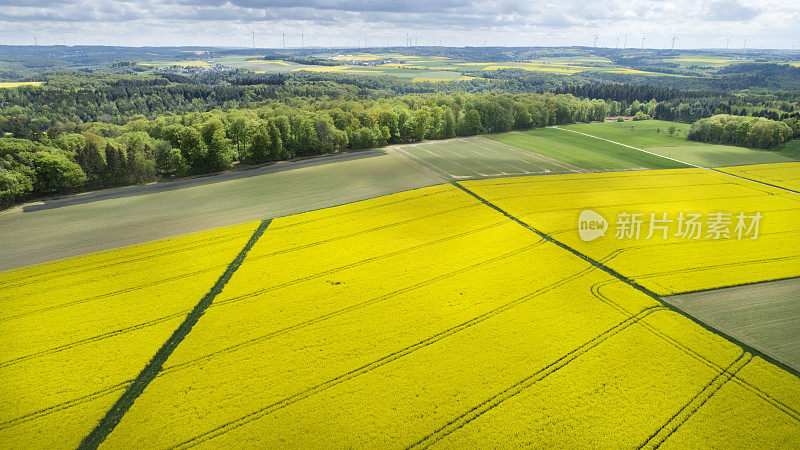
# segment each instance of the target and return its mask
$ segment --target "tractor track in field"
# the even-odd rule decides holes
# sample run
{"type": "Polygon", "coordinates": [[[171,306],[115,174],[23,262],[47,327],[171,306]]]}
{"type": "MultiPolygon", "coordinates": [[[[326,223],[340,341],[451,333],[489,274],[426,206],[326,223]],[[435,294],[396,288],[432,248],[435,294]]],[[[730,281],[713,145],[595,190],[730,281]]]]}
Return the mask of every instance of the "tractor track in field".
{"type": "MultiPolygon", "coordinates": [[[[302,322],[272,332],[194,359],[172,366],[166,366],[159,373],[157,377],[189,368],[199,362],[210,360],[220,355],[241,349],[278,336],[363,308],[403,293],[428,285],[455,275],[523,253],[541,245],[545,241],[541,240],[532,244],[464,268],[438,276],[369,300],[302,322]]],[[[98,391],[30,413],[0,424],[0,430],[44,416],[50,413],[66,409],[123,389],[135,380],[130,379],[98,391]]],[[[190,311],[183,311],[167,317],[173,319],[184,316],[190,311]]]]}
{"type": "Polygon", "coordinates": [[[271,218],[261,222],[245,245],[211,289],[199,302],[170,337],[159,349],[132,383],[126,387],[124,392],[90,433],[81,442],[78,449],[96,449],[113,430],[138,397],[156,376],[172,353],[188,334],[216,297],[221,291],[241,265],[249,251],[259,239],[270,224],[271,218]]]}
{"type": "MultiPolygon", "coordinates": [[[[186,316],[191,310],[183,310],[170,315],[159,318],[64,345],[33,354],[0,363],[0,368],[14,364],[20,363],[32,358],[43,356],[116,336],[186,316]]],[[[264,290],[264,292],[303,282],[335,272],[378,260],[470,235],[503,225],[508,222],[502,221],[483,227],[443,238],[350,264],[315,274],[264,290]]],[[[28,420],[32,420],[49,412],[54,408],[62,409],[89,401],[100,396],[122,389],[134,380],[128,380],[114,386],[37,411],[0,424],[0,429],[11,423],[21,423],[28,420]]],[[[544,240],[540,240],[529,246],[518,249],[483,262],[474,264],[468,267],[437,277],[433,280],[427,280],[403,289],[421,286],[477,267],[521,253],[542,244],[544,240]]],[[[310,320],[306,323],[296,324],[284,330],[280,330],[254,339],[252,343],[273,337],[326,319],[338,315],[344,311],[340,311],[310,320]]],[[[208,354],[204,356],[177,366],[168,366],[158,374],[174,372],[199,361],[210,359],[208,354]]],[[[344,309],[355,310],[380,300],[375,299],[353,306],[344,309]]],[[[253,295],[252,294],[230,299],[220,304],[225,304],[246,299],[253,295]]],[[[232,346],[231,350],[249,345],[249,341],[241,345],[232,346]]],[[[213,303],[209,308],[217,306],[221,303],[213,303]]]]}
{"type": "Polygon", "coordinates": [[[753,355],[744,350],[741,355],[736,359],[727,367],[708,382],[705,387],[680,409],[663,425],[652,434],[648,438],[639,448],[658,448],[671,436],[687,421],[692,417],[697,410],[701,407],[717,392],[729,381],[734,378],[739,371],[753,359],[753,355]]]}
{"type": "MultiPolygon", "coordinates": [[[[213,308],[246,300],[268,292],[294,285],[344,270],[417,250],[434,245],[464,237],[504,225],[506,221],[500,221],[475,229],[387,253],[368,258],[296,279],[227,299],[218,301],[208,307],[213,308]]],[[[0,362],[0,368],[25,361],[29,359],[54,353],[72,348],[81,345],[88,344],[151,326],[156,325],[175,318],[184,316],[191,311],[187,309],[143,322],[83,339],[12,359],[0,362]]],[[[248,263],[260,258],[258,257],[250,257],[248,263]]]]}
{"type": "Polygon", "coordinates": [[[594,270],[593,266],[589,266],[575,273],[525,295],[462,323],[442,331],[414,344],[405,347],[353,370],[276,402],[272,403],[250,413],[205,432],[197,435],[179,444],[174,448],[185,448],[193,446],[217,437],[283,408],[309,397],[313,396],[330,388],[372,371],[406,356],[455,334],[485,321],[532,299],[581,277],[594,270]]]}
{"type": "MultiPolygon", "coordinates": [[[[656,336],[717,372],[724,370],[724,368],[715,362],[710,360],[691,348],[681,343],[676,339],[664,332],[642,320],[639,325],[656,336]]],[[[732,380],[750,391],[786,414],[796,421],[800,422],[800,412],[743,379],[734,376],[732,380]]],[[[620,281],[614,280],[609,280],[595,284],[591,289],[591,293],[597,298],[612,305],[618,305],[622,311],[627,311],[608,297],[601,293],[601,288],[620,281]]]]}
{"type": "Polygon", "coordinates": [[[412,444],[407,448],[426,448],[450,435],[499,405],[554,373],[599,345],[603,342],[653,313],[659,311],[667,311],[664,306],[651,306],[636,314],[629,317],[562,356],[539,370],[497,393],[453,419],[433,432],[412,444]]]}
{"type": "Polygon", "coordinates": [[[472,265],[425,280],[362,302],[301,322],[253,338],[185,362],[164,368],[161,374],[167,374],[181,370],[194,365],[200,362],[210,360],[224,354],[228,354],[273,338],[282,335],[355,311],[359,310],[405,293],[433,284],[437,282],[475,269],[479,267],[519,255],[542,245],[545,241],[541,240],[535,243],[472,265]]]}
{"type": "MultiPolygon", "coordinates": [[[[28,316],[41,312],[54,310],[104,298],[122,293],[129,293],[144,288],[186,277],[197,275],[228,266],[227,263],[215,266],[189,273],[157,280],[141,286],[136,286],[113,292],[90,297],[84,299],[72,301],[36,310],[18,314],[0,319],[0,323],[7,320],[28,316]]],[[[441,215],[476,206],[475,204],[470,204],[414,218],[388,224],[324,240],[314,242],[304,245],[250,258],[249,260],[257,260],[263,258],[305,249],[339,240],[407,224],[419,220],[423,220],[434,216],[441,215]]],[[[98,267],[93,267],[85,270],[80,270],[74,273],[79,273],[95,269],[98,267]]],[[[148,259],[148,257],[142,257],[132,261],[148,259]]],[[[179,250],[169,253],[181,253],[179,250]]],[[[193,248],[203,247],[201,244],[193,248]]],[[[238,236],[230,240],[241,238],[238,236]]],[[[14,287],[14,285],[9,285],[6,287],[14,287]]],[[[278,229],[284,229],[288,227],[282,227],[278,229]]]]}

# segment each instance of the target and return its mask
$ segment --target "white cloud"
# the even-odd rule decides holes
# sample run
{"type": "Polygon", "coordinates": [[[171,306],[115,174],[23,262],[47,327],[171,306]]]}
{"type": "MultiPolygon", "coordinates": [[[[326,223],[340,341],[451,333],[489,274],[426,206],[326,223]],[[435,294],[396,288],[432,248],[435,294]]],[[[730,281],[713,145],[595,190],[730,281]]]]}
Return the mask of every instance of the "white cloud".
{"type": "Polygon", "coordinates": [[[540,0],[501,0],[487,1],[455,0],[421,1],[399,0],[230,0],[223,2],[208,0],[154,0],[132,1],[82,0],[6,0],[0,11],[0,43],[29,44],[35,35],[41,43],[154,45],[248,45],[251,31],[256,30],[258,46],[278,47],[282,33],[287,33],[287,45],[304,33],[306,43],[313,45],[346,45],[366,36],[374,43],[397,45],[404,42],[406,33],[417,37],[421,45],[441,40],[443,45],[481,45],[485,39],[489,45],[592,45],[595,32],[600,36],[601,45],[614,46],[617,38],[628,32],[629,45],[640,45],[642,35],[646,37],[646,46],[669,47],[672,34],[679,34],[678,47],[720,47],[729,36],[735,42],[747,39],[754,46],[789,48],[800,44],[800,6],[776,0],[749,1],[735,0],[689,1],[610,0],[604,1],[563,0],[557,3],[540,0]]]}

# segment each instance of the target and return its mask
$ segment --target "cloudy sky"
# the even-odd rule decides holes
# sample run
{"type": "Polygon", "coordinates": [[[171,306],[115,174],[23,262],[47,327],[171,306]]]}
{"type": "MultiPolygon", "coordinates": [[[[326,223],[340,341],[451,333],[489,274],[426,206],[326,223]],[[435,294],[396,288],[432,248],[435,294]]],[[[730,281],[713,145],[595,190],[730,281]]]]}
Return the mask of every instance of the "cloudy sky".
{"type": "Polygon", "coordinates": [[[731,48],[756,48],[800,48],[800,4],[795,0],[674,0],[655,1],[635,0],[561,0],[557,1],[525,0],[472,1],[468,0],[276,0],[231,0],[224,2],[208,0],[148,0],[126,1],[94,0],[0,0],[0,44],[45,44],[113,44],[134,46],[151,45],[252,46],[253,31],[257,47],[281,47],[284,33],[287,47],[300,47],[302,39],[304,46],[341,46],[382,45],[405,45],[407,38],[420,45],[461,46],[465,45],[512,46],[593,45],[595,33],[601,46],[612,47],[626,45],[640,47],[643,36],[647,47],[670,48],[673,35],[677,35],[676,48],[725,48],[727,38],[731,48]]]}

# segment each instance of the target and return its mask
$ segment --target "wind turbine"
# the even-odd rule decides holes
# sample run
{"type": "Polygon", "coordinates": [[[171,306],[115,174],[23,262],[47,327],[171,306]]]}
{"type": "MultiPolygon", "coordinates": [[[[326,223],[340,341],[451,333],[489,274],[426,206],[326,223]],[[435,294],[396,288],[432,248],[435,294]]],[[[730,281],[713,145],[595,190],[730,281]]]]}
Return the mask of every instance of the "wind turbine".
{"type": "Polygon", "coordinates": [[[595,32],[594,37],[594,47],[596,48],[598,45],[599,38],[597,34],[595,32]]]}
{"type": "Polygon", "coordinates": [[[641,49],[643,50],[644,48],[645,41],[645,37],[643,34],[642,39],[641,49]]]}
{"type": "Polygon", "coordinates": [[[674,50],[675,46],[675,41],[677,40],[677,36],[678,35],[674,34],[672,40],[672,45],[671,49],[674,50]]]}
{"type": "Polygon", "coordinates": [[[730,47],[729,46],[730,38],[727,38],[726,41],[726,48],[725,46],[726,50],[730,47]]]}
{"type": "Polygon", "coordinates": [[[304,35],[305,34],[301,33],[301,48],[304,48],[304,35]]]}
{"type": "Polygon", "coordinates": [[[626,49],[627,47],[627,41],[628,33],[626,33],[625,32],[624,37],[623,49],[626,49]]]}
{"type": "Polygon", "coordinates": [[[282,33],[282,42],[283,50],[287,49],[286,48],[285,41],[285,33],[282,33]]]}
{"type": "Polygon", "coordinates": [[[252,34],[252,44],[254,50],[255,48],[255,33],[253,29],[252,34]]]}
{"type": "Polygon", "coordinates": [[[616,39],[616,43],[615,48],[619,48],[619,38],[617,35],[616,39]]]}

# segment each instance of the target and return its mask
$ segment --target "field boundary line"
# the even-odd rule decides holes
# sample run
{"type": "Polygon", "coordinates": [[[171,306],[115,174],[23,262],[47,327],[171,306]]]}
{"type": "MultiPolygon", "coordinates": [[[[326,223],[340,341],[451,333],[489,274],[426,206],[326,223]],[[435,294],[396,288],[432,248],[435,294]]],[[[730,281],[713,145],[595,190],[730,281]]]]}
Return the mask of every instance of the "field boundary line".
{"type": "MultiPolygon", "coordinates": [[[[228,304],[246,300],[268,292],[283,288],[336,272],[348,269],[423,248],[457,239],[504,225],[504,220],[486,226],[403,249],[394,251],[323,271],[266,288],[261,289],[216,302],[209,306],[209,309],[228,304]]],[[[187,309],[163,316],[145,322],[141,322],[121,329],[111,331],[30,354],[25,355],[6,361],[0,362],[0,368],[18,363],[28,359],[54,353],[72,348],[76,346],[94,342],[158,324],[168,320],[188,314],[191,310],[187,309]]],[[[262,257],[250,257],[251,262],[262,257]]]]}
{"type": "Polygon", "coordinates": [[[263,234],[271,222],[270,218],[261,222],[245,245],[223,274],[209,291],[186,317],[186,318],[165,343],[159,349],[133,382],[127,387],[125,391],[92,431],[79,445],[79,449],[96,449],[114,429],[139,396],[160,371],[168,358],[188,334],[204,313],[241,265],[249,251],[263,234]]]}
{"type": "Polygon", "coordinates": [[[665,156],[639,148],[618,142],[577,131],[563,128],[556,126],[550,127],[556,129],[563,131],[574,133],[592,138],[601,140],[636,150],[641,152],[687,165],[693,167],[706,170],[717,173],[744,180],[796,194],[800,194],[800,191],[796,191],[791,189],[776,185],[753,179],[730,173],[714,168],[706,167],[669,157],[665,156]]]}
{"type": "MultiPolygon", "coordinates": [[[[675,338],[651,325],[644,321],[642,321],[638,324],[654,335],[715,371],[722,371],[723,367],[715,362],[710,360],[693,349],[683,344],[675,338]]],[[[773,397],[769,394],[758,387],[745,380],[738,377],[733,377],[733,381],[743,387],[749,390],[763,400],[789,416],[796,421],[800,422],[800,413],[780,400],[773,397]]],[[[591,293],[597,298],[612,305],[618,304],[600,292],[601,288],[618,281],[614,280],[607,280],[607,281],[595,284],[591,289],[591,293]]],[[[632,314],[623,308],[626,314],[632,314]]]]}
{"type": "Polygon", "coordinates": [[[596,267],[654,299],[671,310],[691,320],[705,329],[722,337],[737,345],[747,352],[758,356],[800,379],[800,371],[776,359],[770,355],[702,321],[668,301],[646,287],[623,275],[602,262],[580,252],[545,233],[531,226],[510,214],[457,182],[453,181],[452,184],[478,200],[487,206],[493,209],[552,243],[588,262],[593,266],[596,267]]]}
{"type": "Polygon", "coordinates": [[[381,367],[449,337],[471,327],[512,309],[530,300],[575,280],[585,275],[596,268],[588,266],[583,269],[522,296],[499,306],[459,324],[438,332],[422,340],[395,351],[352,370],[270,404],[197,435],[172,447],[174,448],[188,448],[210,440],[293,404],[381,367]]]}
{"type": "Polygon", "coordinates": [[[484,414],[508,400],[567,365],[596,347],[608,339],[614,336],[653,313],[668,309],[660,305],[646,308],[635,315],[631,315],[624,320],[567,353],[539,370],[516,383],[506,388],[474,407],[463,413],[443,426],[408,447],[409,448],[427,448],[470,423],[484,414]]]}
{"type": "Polygon", "coordinates": [[[729,381],[734,378],[739,371],[753,359],[753,355],[744,350],[743,353],[721,372],[717,373],[704,387],[704,388],[682,407],[663,425],[652,434],[648,438],[639,448],[650,448],[657,449],[687,421],[729,381]]]}
{"type": "Polygon", "coordinates": [[[320,323],[329,319],[368,307],[383,301],[418,289],[461,274],[469,272],[477,268],[520,255],[533,249],[544,243],[544,239],[534,243],[471,265],[418,282],[368,300],[358,303],[279,329],[221,349],[211,353],[171,366],[165,367],[159,375],[160,376],[178,371],[202,361],[210,360],[222,354],[227,354],[290,332],[320,323]]]}
{"type": "Polygon", "coordinates": [[[678,296],[716,291],[735,288],[759,285],[790,280],[800,279],[800,276],[789,276],[772,279],[750,282],[746,282],[732,285],[728,285],[720,287],[694,290],[681,292],[669,295],[664,297],[669,297],[678,296]]]}

